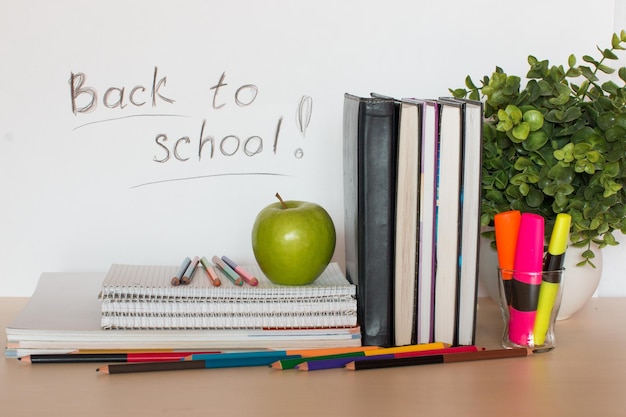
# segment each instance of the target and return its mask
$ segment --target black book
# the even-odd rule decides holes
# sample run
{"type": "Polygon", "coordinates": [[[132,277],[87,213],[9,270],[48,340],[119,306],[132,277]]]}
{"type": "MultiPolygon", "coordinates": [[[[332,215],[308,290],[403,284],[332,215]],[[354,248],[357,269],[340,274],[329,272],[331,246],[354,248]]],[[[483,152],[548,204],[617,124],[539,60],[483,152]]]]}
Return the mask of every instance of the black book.
{"type": "Polygon", "coordinates": [[[361,328],[363,345],[391,346],[393,342],[393,286],[396,196],[397,133],[399,104],[391,98],[379,97],[362,98],[345,93],[344,99],[343,144],[346,276],[357,287],[357,317],[361,328]]]}

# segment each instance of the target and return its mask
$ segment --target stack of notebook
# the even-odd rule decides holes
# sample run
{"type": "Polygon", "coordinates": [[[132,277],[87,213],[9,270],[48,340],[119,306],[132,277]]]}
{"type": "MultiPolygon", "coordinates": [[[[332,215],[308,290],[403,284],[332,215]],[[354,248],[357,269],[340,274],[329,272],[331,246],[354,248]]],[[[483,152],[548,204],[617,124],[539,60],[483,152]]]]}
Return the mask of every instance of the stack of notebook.
{"type": "Polygon", "coordinates": [[[227,278],[221,270],[215,268],[221,282],[219,286],[213,285],[201,267],[195,272],[190,283],[186,285],[171,286],[170,282],[176,271],[177,267],[129,265],[114,264],[104,280],[100,296],[102,303],[101,325],[103,329],[157,329],[161,330],[184,329],[311,329],[348,328],[356,326],[356,309],[355,286],[347,282],[337,263],[329,265],[323,274],[309,286],[285,286],[272,283],[256,265],[244,268],[258,280],[258,285],[236,284],[227,278]]]}
{"type": "Polygon", "coordinates": [[[234,286],[221,274],[221,287],[212,287],[207,277],[198,270],[190,285],[171,287],[170,280],[177,267],[114,265],[108,273],[43,273],[34,293],[25,307],[6,329],[7,341],[5,356],[17,357],[38,353],[61,353],[74,351],[111,349],[122,350],[168,349],[175,350],[286,349],[332,347],[361,345],[360,329],[356,323],[355,288],[345,278],[336,264],[331,264],[315,282],[307,286],[291,287],[274,285],[255,267],[248,267],[260,283],[256,286],[234,286]]]}

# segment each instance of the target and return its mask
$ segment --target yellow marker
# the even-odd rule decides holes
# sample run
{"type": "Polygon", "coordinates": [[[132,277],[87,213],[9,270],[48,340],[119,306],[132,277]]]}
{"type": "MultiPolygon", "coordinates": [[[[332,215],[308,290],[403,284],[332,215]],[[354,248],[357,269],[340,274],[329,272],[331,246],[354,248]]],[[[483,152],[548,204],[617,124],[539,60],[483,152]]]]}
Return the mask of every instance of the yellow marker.
{"type": "Polygon", "coordinates": [[[571,222],[571,215],[560,212],[557,216],[548,247],[548,252],[544,266],[544,270],[538,299],[538,303],[533,333],[534,333],[534,344],[538,346],[545,343],[545,339],[550,323],[552,312],[559,289],[561,276],[566,248],[569,237],[569,233],[571,222]]]}

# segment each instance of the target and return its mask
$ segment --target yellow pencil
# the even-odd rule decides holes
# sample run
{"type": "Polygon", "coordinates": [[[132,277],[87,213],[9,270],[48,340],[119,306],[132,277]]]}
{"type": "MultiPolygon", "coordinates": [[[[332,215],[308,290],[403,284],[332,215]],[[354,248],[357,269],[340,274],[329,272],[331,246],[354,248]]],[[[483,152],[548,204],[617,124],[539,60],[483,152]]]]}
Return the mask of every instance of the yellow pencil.
{"type": "Polygon", "coordinates": [[[379,349],[369,350],[365,352],[365,356],[369,356],[385,354],[392,354],[408,352],[416,352],[420,351],[442,349],[449,347],[451,345],[440,342],[434,342],[422,344],[401,346],[388,348],[383,348],[379,349]]]}

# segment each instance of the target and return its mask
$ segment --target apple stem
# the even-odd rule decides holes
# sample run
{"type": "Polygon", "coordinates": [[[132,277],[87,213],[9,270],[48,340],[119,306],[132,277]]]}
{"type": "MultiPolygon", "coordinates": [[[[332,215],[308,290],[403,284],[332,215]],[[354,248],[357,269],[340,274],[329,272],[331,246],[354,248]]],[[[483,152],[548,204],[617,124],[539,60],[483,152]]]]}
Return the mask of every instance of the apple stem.
{"type": "Polygon", "coordinates": [[[275,195],[278,199],[282,205],[284,209],[287,209],[288,207],[283,200],[279,193],[277,192],[275,195]]]}

